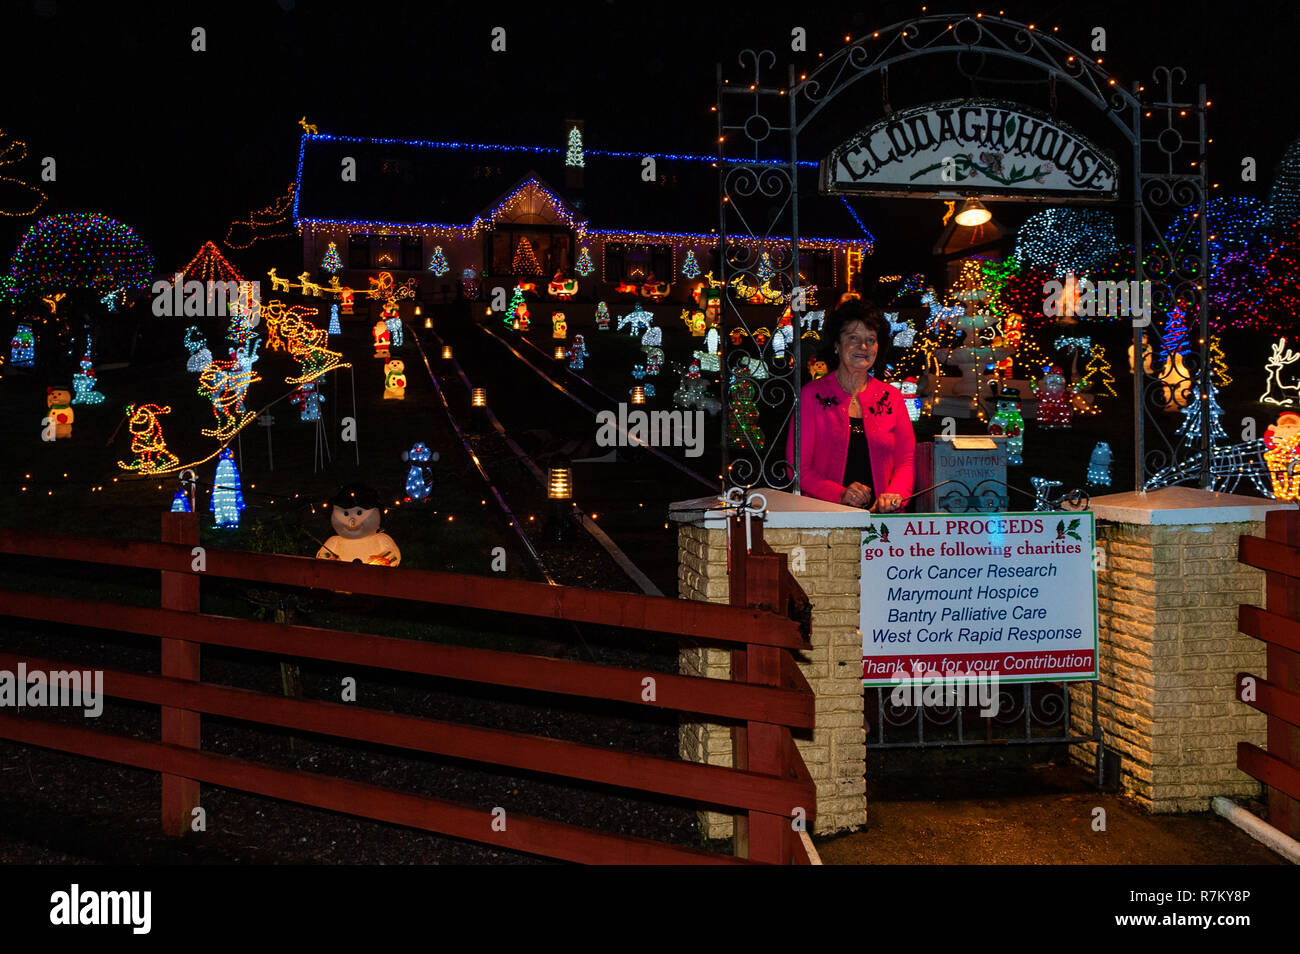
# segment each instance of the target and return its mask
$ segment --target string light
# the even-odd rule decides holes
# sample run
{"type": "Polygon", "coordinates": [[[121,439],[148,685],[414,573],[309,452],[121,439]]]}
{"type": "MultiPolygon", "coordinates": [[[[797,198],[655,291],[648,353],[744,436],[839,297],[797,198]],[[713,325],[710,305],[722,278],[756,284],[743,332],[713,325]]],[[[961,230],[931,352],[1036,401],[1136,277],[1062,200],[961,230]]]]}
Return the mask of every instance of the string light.
{"type": "Polygon", "coordinates": [[[184,281],[199,281],[206,287],[208,282],[244,281],[243,276],[238,271],[211,241],[206,241],[182,271],[184,281]]]}
{"type": "Polygon", "coordinates": [[[298,183],[291,183],[284,195],[278,197],[265,207],[249,214],[247,219],[237,219],[232,222],[223,241],[230,248],[247,249],[257,242],[287,237],[296,234],[297,189],[298,183]],[[248,229],[247,242],[240,243],[234,239],[238,228],[248,229]]]}
{"type": "Polygon", "coordinates": [[[17,288],[27,293],[44,296],[83,288],[98,295],[121,289],[149,287],[156,262],[149,249],[130,227],[98,213],[72,213],[47,217],[35,223],[24,235],[13,258],[10,270],[17,288]]]}
{"type": "Polygon", "coordinates": [[[1093,271],[1115,254],[1119,247],[1116,239],[1113,214],[1104,210],[1061,208],[1053,207],[1041,211],[1028,218],[1018,231],[1014,256],[1021,266],[1036,266],[1051,270],[1054,277],[1063,277],[1068,271],[1077,274],[1093,271]]]}
{"type": "MultiPolygon", "coordinates": [[[[18,203],[18,208],[0,208],[0,216],[15,218],[34,214],[48,198],[41,190],[21,179],[0,175],[0,183],[5,183],[15,188],[5,190],[12,196],[24,195],[26,200],[18,203]]],[[[0,168],[15,165],[27,157],[27,144],[23,141],[11,139],[0,150],[0,168]]],[[[0,143],[9,137],[0,129],[0,143]]]]}

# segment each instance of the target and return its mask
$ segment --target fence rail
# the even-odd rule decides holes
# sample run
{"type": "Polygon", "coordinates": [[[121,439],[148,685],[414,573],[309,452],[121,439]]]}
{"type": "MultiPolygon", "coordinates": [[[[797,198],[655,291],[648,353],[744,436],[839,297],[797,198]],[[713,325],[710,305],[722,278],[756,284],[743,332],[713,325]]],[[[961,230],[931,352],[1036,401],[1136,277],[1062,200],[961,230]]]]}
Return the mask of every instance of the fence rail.
{"type": "MultiPolygon", "coordinates": [[[[816,790],[792,740],[791,730],[813,726],[814,698],[790,651],[808,648],[806,599],[780,557],[757,538],[753,549],[733,552],[733,577],[747,580],[730,606],[430,572],[199,548],[196,514],[164,514],[161,544],[0,531],[0,553],[161,571],[161,609],[0,590],[0,616],[159,637],[162,675],[104,670],[104,695],[161,707],[161,739],[155,743],[30,717],[0,716],[0,737],[159,772],[163,776],[162,825],[169,834],[184,834],[204,782],[560,859],[590,863],[809,862],[795,823],[815,818],[816,790]],[[200,681],[199,664],[203,644],[584,698],[607,700],[735,721],[745,742],[735,767],[710,766],[510,731],[469,726],[331,702],[290,698],[200,681]],[[697,808],[737,812],[746,833],[726,855],[511,813],[502,827],[490,810],[310,772],[290,770],[201,751],[199,729],[203,713],[690,800],[697,808]],[[199,612],[200,583],[203,575],[356,593],[656,632],[730,646],[742,663],[729,680],[701,678],[283,623],[240,619],[199,612]]],[[[57,670],[82,666],[0,652],[0,667],[57,670]]]]}
{"type": "Polygon", "coordinates": [[[1288,510],[1267,513],[1264,538],[1240,536],[1238,561],[1266,571],[1266,607],[1240,605],[1238,616],[1238,630],[1266,643],[1266,677],[1238,672],[1236,683],[1237,699],[1266,714],[1266,750],[1247,742],[1238,743],[1237,767],[1268,786],[1269,824],[1292,837],[1300,837],[1300,512],[1288,510]]]}

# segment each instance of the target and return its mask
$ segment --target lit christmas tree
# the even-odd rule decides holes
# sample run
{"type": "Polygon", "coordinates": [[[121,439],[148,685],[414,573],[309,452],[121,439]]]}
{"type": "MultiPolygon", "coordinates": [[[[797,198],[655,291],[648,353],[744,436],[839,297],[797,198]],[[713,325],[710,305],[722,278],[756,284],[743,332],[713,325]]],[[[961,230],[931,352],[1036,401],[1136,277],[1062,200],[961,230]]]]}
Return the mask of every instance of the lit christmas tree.
{"type": "Polygon", "coordinates": [[[700,268],[693,249],[689,249],[687,253],[681,269],[681,273],[685,278],[690,279],[697,277],[700,273],[700,268]]]}
{"type": "Polygon", "coordinates": [[[330,241],[322,262],[322,269],[327,272],[332,274],[336,273],[342,269],[343,265],[335,242],[330,241]]]}
{"type": "Polygon", "coordinates": [[[566,159],[566,166],[584,168],[584,148],[582,140],[581,130],[576,125],[569,129],[567,144],[566,159]]]}
{"type": "Polygon", "coordinates": [[[1117,393],[1113,386],[1115,381],[1110,364],[1104,355],[1104,348],[1100,345],[1093,345],[1090,350],[1088,362],[1081,383],[1081,388],[1086,389],[1095,387],[1099,393],[1104,393],[1114,397],[1117,393]]]}
{"type": "Polygon", "coordinates": [[[211,499],[210,509],[214,516],[216,528],[238,528],[240,516],[245,507],[241,489],[240,479],[231,450],[227,447],[222,449],[217,467],[211,499]]]}
{"type": "Polygon", "coordinates": [[[728,437],[734,447],[741,448],[749,447],[756,451],[763,451],[765,444],[765,438],[758,422],[758,411],[756,403],[757,387],[752,377],[742,371],[733,373],[730,389],[730,414],[728,420],[728,437]]]}
{"type": "Polygon", "coordinates": [[[516,319],[527,322],[528,313],[523,291],[521,287],[516,286],[505,314],[505,323],[513,329],[516,319]]]}
{"type": "Polygon", "coordinates": [[[514,253],[512,264],[513,274],[542,275],[542,268],[527,237],[522,237],[514,253]]]}
{"type": "Polygon", "coordinates": [[[440,277],[448,273],[449,267],[447,263],[441,246],[437,246],[433,253],[428,266],[429,271],[440,277]]]}
{"type": "Polygon", "coordinates": [[[1182,410],[1183,420],[1175,435],[1180,438],[1182,447],[1192,446],[1198,448],[1202,435],[1202,423],[1201,402],[1206,399],[1209,403],[1210,443],[1215,445],[1220,441],[1227,441],[1228,437],[1221,424],[1223,410],[1219,404],[1217,397],[1218,390],[1212,379],[1209,384],[1208,397],[1203,398],[1198,395],[1197,399],[1189,402],[1182,410]]]}
{"type": "Polygon", "coordinates": [[[594,266],[589,248],[584,246],[581,250],[575,269],[576,273],[582,277],[588,277],[594,270],[594,266]]]}
{"type": "Polygon", "coordinates": [[[1221,388],[1230,384],[1232,380],[1228,373],[1225,354],[1222,350],[1219,337],[1211,336],[1210,343],[1211,375],[1214,386],[1221,388]]]}
{"type": "Polygon", "coordinates": [[[327,333],[331,335],[341,334],[340,313],[340,306],[334,303],[331,307],[331,315],[327,333]]]}
{"type": "Polygon", "coordinates": [[[760,283],[766,283],[772,278],[775,272],[771,262],[769,253],[763,252],[757,267],[756,275],[760,283]]]}
{"type": "Polygon", "coordinates": [[[1188,328],[1182,306],[1173,308],[1166,322],[1159,355],[1161,362],[1173,353],[1187,355],[1191,353],[1188,328]]]}

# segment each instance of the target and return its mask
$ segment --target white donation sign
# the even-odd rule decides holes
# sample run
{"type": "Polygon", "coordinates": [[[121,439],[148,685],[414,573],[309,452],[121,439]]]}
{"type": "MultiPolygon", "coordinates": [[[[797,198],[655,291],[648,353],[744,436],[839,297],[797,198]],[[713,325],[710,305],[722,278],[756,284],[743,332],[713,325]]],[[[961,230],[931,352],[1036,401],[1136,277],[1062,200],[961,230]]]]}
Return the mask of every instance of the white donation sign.
{"type": "Polygon", "coordinates": [[[881,516],[862,531],[860,623],[863,642],[863,681],[865,686],[893,686],[926,676],[953,677],[997,673],[1001,682],[1096,679],[1097,675],[1097,606],[1093,514],[1084,511],[983,514],[906,514],[881,516]]]}

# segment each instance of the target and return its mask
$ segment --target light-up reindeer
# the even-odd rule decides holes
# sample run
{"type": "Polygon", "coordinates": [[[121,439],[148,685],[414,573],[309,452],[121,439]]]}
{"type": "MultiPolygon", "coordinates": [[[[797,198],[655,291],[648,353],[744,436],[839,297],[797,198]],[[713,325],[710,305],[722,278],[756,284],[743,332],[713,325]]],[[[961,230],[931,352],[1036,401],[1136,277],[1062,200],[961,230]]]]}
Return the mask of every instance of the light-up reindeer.
{"type": "Polygon", "coordinates": [[[1295,406],[1300,403],[1300,377],[1290,384],[1284,384],[1281,379],[1281,371],[1300,360],[1300,351],[1293,351],[1287,348],[1285,336],[1274,344],[1272,352],[1266,364],[1268,374],[1266,391],[1260,398],[1261,403],[1285,406],[1295,406]]]}
{"type": "Polygon", "coordinates": [[[289,278],[281,278],[278,276],[275,268],[271,268],[268,273],[271,280],[273,292],[278,291],[289,292],[292,286],[289,278]]]}

